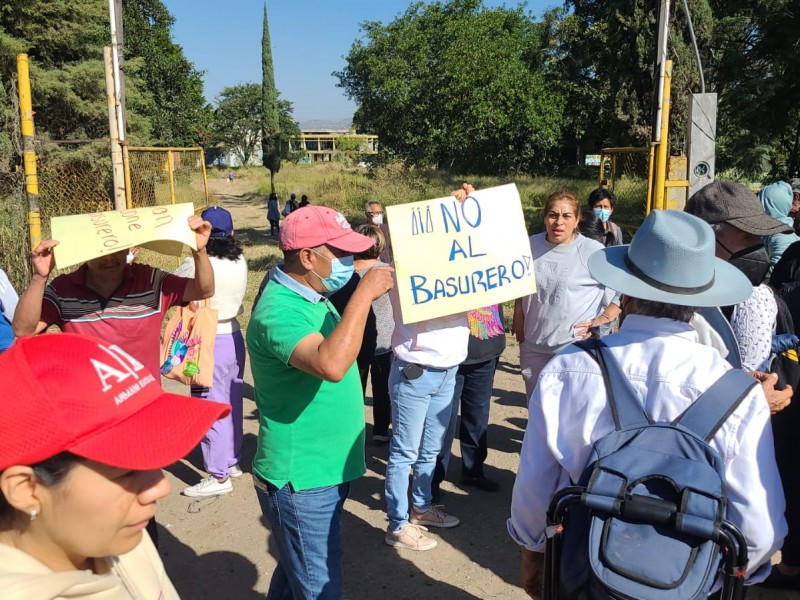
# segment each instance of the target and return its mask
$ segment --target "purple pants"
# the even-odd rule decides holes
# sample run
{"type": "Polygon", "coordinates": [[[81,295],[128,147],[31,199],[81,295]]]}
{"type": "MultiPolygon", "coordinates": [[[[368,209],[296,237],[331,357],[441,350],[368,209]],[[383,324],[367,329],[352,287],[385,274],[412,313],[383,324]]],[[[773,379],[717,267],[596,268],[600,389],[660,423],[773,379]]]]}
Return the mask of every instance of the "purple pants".
{"type": "Polygon", "coordinates": [[[231,413],[215,422],[200,442],[206,471],[221,481],[228,478],[230,467],[238,464],[243,438],[243,378],[245,362],[245,344],[241,330],[232,333],[218,334],[215,338],[213,384],[211,388],[192,386],[192,396],[203,398],[231,406],[231,413]]]}

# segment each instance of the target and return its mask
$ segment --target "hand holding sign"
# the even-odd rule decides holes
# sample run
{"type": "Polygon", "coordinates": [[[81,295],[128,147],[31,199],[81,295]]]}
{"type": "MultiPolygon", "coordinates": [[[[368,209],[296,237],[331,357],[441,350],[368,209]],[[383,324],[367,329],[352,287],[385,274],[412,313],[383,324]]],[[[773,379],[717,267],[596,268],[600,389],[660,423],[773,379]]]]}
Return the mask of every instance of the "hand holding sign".
{"type": "Polygon", "coordinates": [[[180,256],[185,244],[194,250],[205,247],[210,235],[210,226],[194,215],[194,209],[191,203],[174,205],[147,207],[126,210],[56,217],[51,218],[52,237],[59,240],[55,253],[58,267],[63,268],[136,246],[142,246],[159,253],[180,256]]]}
{"type": "Polygon", "coordinates": [[[55,267],[55,263],[53,253],[53,249],[60,243],[55,240],[42,240],[31,253],[31,262],[33,269],[34,275],[41,277],[46,279],[55,267]]]}
{"type": "Polygon", "coordinates": [[[460,188],[451,192],[451,195],[455,197],[459,202],[463,202],[467,197],[475,192],[474,186],[466,182],[461,185],[460,188]]]}
{"type": "Polygon", "coordinates": [[[199,251],[205,248],[209,240],[212,229],[211,224],[200,217],[193,214],[188,220],[188,223],[191,230],[195,232],[196,240],[196,250],[199,251]]]}
{"type": "Polygon", "coordinates": [[[389,225],[394,252],[397,284],[403,322],[407,324],[462,312],[530,294],[536,292],[532,256],[518,192],[514,184],[476,191],[467,183],[449,197],[388,207],[389,225]]]}

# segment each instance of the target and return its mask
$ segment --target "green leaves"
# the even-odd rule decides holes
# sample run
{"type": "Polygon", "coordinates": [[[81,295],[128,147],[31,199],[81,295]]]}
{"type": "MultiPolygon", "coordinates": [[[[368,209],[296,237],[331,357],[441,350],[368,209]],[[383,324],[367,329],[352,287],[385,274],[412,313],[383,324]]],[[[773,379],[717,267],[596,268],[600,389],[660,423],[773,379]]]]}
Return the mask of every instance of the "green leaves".
{"type": "Polygon", "coordinates": [[[354,120],[359,129],[380,135],[382,145],[412,163],[434,165],[472,173],[538,171],[552,163],[560,137],[564,98],[556,86],[548,85],[546,73],[534,67],[545,63],[546,51],[542,25],[535,23],[519,9],[487,9],[477,0],[452,1],[413,5],[387,25],[373,22],[361,24],[365,39],[354,42],[343,70],[334,74],[347,95],[360,104],[354,120]]]}

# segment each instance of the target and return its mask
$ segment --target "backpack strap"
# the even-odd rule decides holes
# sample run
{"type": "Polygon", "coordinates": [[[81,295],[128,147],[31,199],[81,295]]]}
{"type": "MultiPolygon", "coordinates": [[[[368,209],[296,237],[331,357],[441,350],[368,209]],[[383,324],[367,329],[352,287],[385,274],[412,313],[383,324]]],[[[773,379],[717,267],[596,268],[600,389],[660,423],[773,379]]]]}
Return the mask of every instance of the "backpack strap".
{"type": "Polygon", "coordinates": [[[578,347],[590,354],[599,364],[604,380],[609,403],[611,409],[616,431],[632,427],[640,427],[652,423],[644,410],[641,399],[636,391],[603,341],[598,339],[589,339],[575,343],[578,347]]]}
{"type": "Polygon", "coordinates": [[[680,424],[708,442],[713,438],[717,431],[727,419],[736,409],[752,388],[758,384],[757,380],[740,369],[731,369],[721,377],[672,422],[672,425],[680,424]]]}
{"type": "Polygon", "coordinates": [[[732,329],[729,321],[718,307],[700,307],[696,311],[699,315],[703,317],[722,339],[728,352],[726,359],[734,368],[739,369],[742,367],[741,355],[738,343],[732,329]]]}

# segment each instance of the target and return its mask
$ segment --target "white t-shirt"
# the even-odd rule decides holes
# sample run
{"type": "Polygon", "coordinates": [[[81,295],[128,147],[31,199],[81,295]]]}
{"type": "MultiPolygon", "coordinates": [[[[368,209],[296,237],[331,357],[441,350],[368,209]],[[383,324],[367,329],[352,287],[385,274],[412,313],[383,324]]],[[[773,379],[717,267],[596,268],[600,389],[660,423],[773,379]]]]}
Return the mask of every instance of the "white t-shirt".
{"type": "Polygon", "coordinates": [[[467,312],[405,325],[403,325],[396,287],[389,292],[395,323],[391,345],[396,357],[407,362],[442,369],[448,369],[462,363],[467,356],[470,331],[467,320],[467,312]]]}
{"type": "MultiPolygon", "coordinates": [[[[214,272],[215,286],[215,293],[210,300],[210,307],[218,310],[218,321],[217,334],[231,333],[240,329],[239,324],[235,317],[243,313],[242,301],[245,295],[247,284],[247,264],[242,254],[236,261],[208,256],[214,272]]],[[[192,257],[186,257],[174,274],[185,277],[194,277],[194,262],[192,257]]]]}

